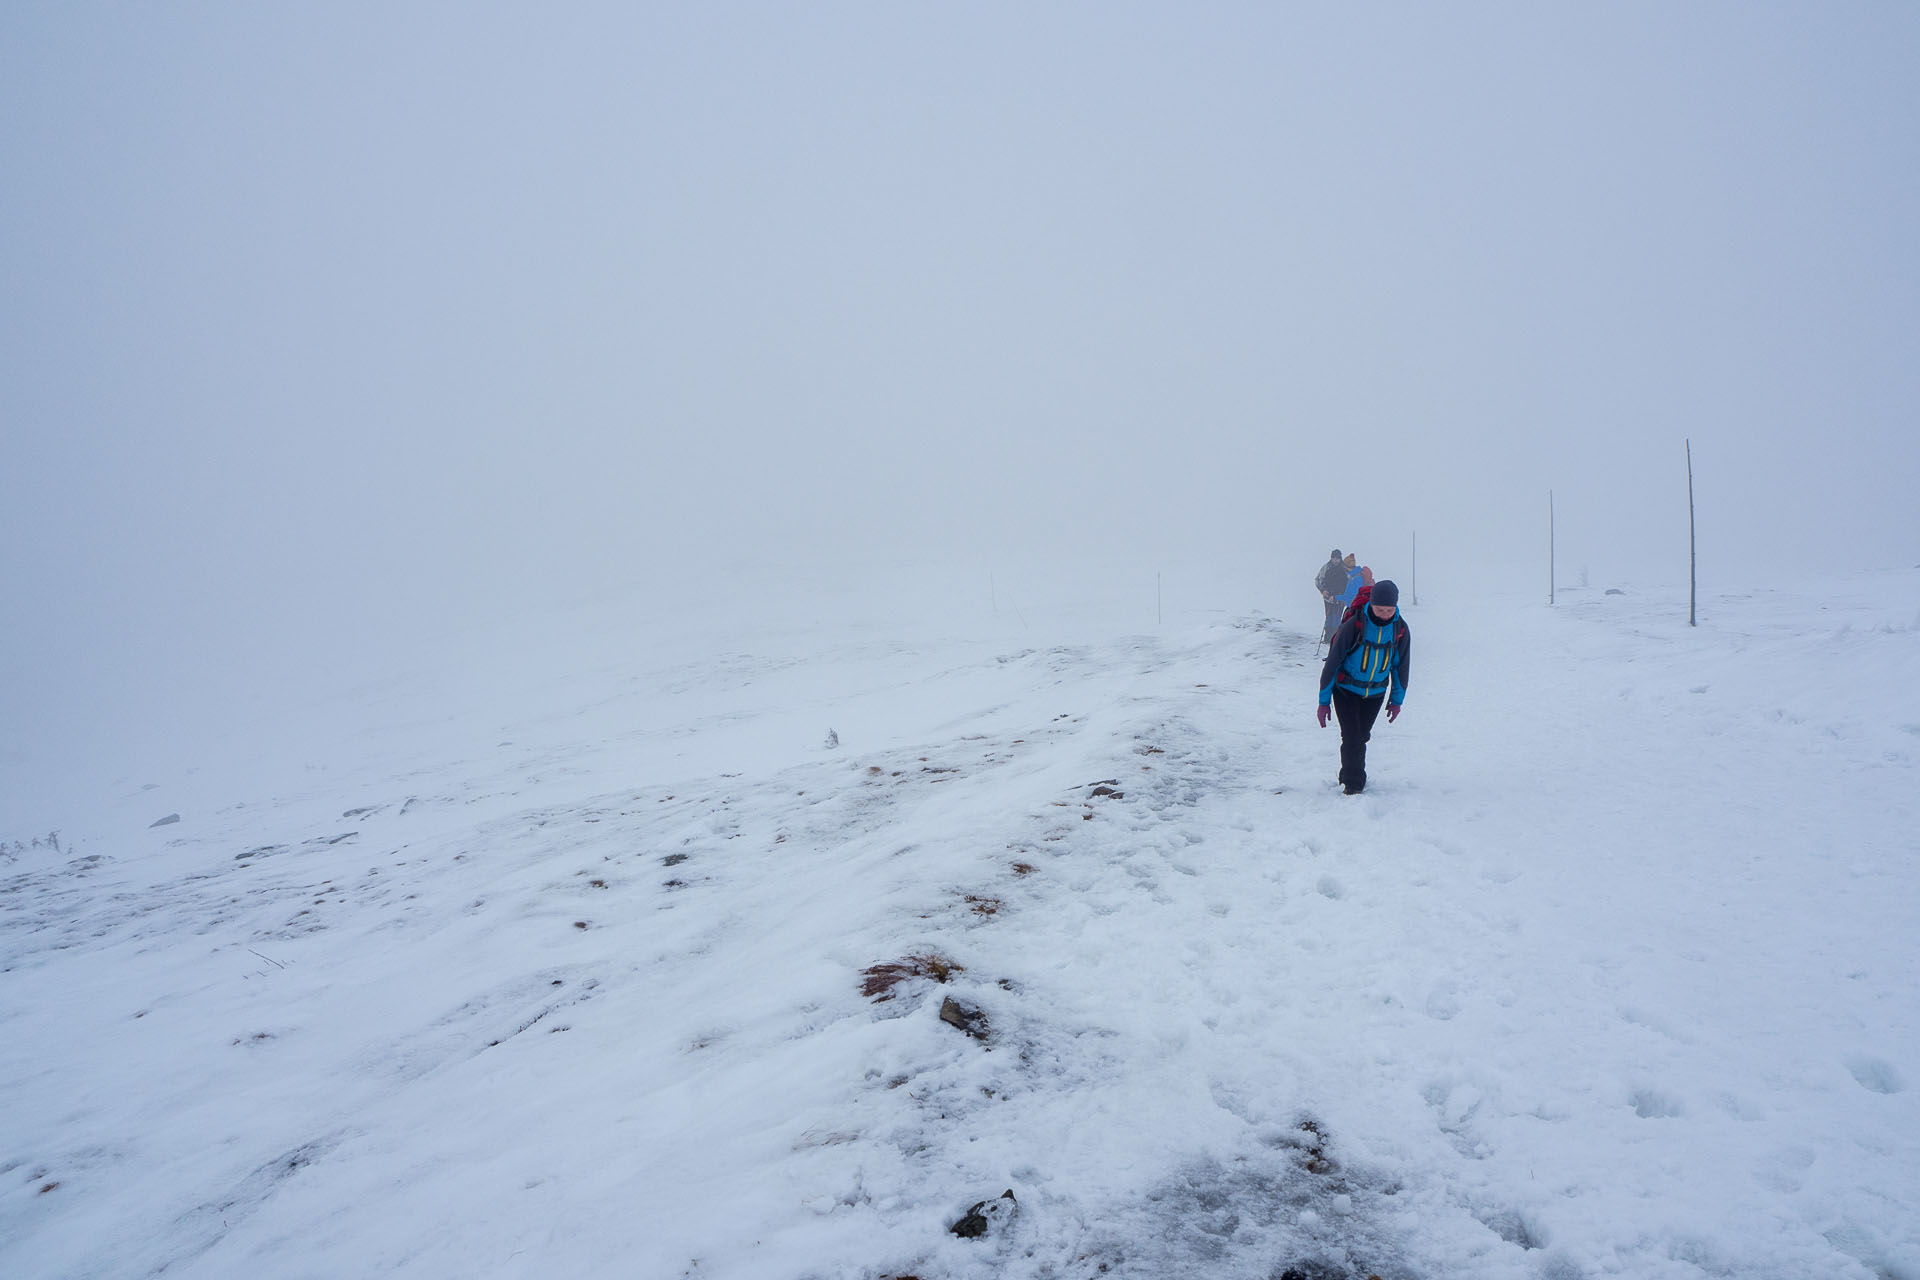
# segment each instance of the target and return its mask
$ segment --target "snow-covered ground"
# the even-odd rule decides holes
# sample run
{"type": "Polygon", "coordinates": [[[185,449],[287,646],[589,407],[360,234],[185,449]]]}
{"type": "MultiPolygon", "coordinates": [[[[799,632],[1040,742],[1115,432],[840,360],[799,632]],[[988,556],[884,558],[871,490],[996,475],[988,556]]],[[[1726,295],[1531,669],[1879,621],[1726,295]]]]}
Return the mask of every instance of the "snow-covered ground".
{"type": "Polygon", "coordinates": [[[1316,603],[1155,613],[1151,582],[1068,620],[996,583],[997,609],[863,619],[800,597],[783,612],[573,613],[503,639],[493,659],[449,661],[255,723],[235,749],[125,784],[43,829],[0,832],[0,1269],[8,1277],[1277,1277],[1920,1277],[1920,571],[1861,574],[1822,593],[1709,592],[1691,630],[1682,589],[1432,601],[1407,611],[1415,642],[1407,714],[1376,732],[1368,794],[1349,800],[1333,787],[1337,733],[1314,726],[1316,603]],[[984,1200],[979,1237],[952,1232],[984,1200]]]}

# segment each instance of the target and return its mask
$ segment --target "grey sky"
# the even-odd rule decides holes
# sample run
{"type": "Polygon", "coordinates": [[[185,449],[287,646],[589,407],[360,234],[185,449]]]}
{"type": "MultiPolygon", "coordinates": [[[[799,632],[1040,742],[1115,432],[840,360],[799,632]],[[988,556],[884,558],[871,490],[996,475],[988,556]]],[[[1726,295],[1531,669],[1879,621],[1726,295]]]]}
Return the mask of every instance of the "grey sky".
{"type": "Polygon", "coordinates": [[[1908,4],[972,5],[815,4],[15,4],[0,7],[0,535],[12,715],[137,682],[146,669],[455,614],[498,594],[580,591],[652,564],[858,557],[1219,557],[1303,581],[1330,543],[1397,549],[1418,529],[1424,570],[1462,589],[1539,574],[1547,488],[1558,491],[1564,560],[1615,577],[1684,575],[1683,437],[1692,437],[1715,576],[1752,582],[1823,566],[1920,561],[1914,422],[1920,373],[1920,10],[1908,4]]]}

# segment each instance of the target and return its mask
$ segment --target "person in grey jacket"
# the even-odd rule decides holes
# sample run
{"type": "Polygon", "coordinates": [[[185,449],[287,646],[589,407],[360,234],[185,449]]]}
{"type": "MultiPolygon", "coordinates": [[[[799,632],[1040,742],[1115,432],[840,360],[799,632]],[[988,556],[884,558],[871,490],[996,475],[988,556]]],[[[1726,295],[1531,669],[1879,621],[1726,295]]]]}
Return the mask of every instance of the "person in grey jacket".
{"type": "Polygon", "coordinates": [[[1330,554],[1330,559],[1321,569],[1315,579],[1315,585],[1322,595],[1326,613],[1323,632],[1323,643],[1330,642],[1337,628],[1342,608],[1340,597],[1345,588],[1347,575],[1341,551],[1335,547],[1330,554]]]}

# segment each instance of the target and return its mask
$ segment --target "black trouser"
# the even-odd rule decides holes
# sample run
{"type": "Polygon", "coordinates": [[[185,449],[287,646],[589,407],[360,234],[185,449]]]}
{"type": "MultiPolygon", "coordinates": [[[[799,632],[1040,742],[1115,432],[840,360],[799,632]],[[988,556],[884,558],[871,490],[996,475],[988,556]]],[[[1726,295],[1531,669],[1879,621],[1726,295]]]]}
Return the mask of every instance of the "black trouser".
{"type": "Polygon", "coordinates": [[[1366,698],[1337,686],[1332,690],[1332,704],[1341,729],[1341,767],[1337,778],[1348,793],[1364,790],[1366,779],[1366,748],[1372,728],[1385,703],[1385,692],[1366,698]]]}

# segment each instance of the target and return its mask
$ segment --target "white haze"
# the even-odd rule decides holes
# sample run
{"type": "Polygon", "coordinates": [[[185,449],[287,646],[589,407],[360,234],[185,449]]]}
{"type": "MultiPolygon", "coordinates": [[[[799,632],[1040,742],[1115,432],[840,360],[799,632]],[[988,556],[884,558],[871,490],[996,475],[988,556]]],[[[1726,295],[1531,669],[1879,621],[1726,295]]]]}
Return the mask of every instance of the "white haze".
{"type": "Polygon", "coordinates": [[[1146,598],[1156,580],[1224,582],[1222,606],[1311,614],[1307,580],[1332,543],[1405,580],[1417,533],[1422,588],[1455,596],[1546,579],[1547,493],[1555,494],[1561,579],[1679,581],[1686,575],[1685,439],[1697,465],[1703,574],[1745,584],[1920,560],[1912,425],[1920,398],[1920,11],[1897,5],[1344,6],[63,4],[21,2],[0,11],[0,562],[8,810],[57,771],[263,708],[496,617],[635,587],[688,613],[749,588],[739,568],[849,578],[876,564],[949,579],[961,594],[1071,566],[1146,598]]]}

